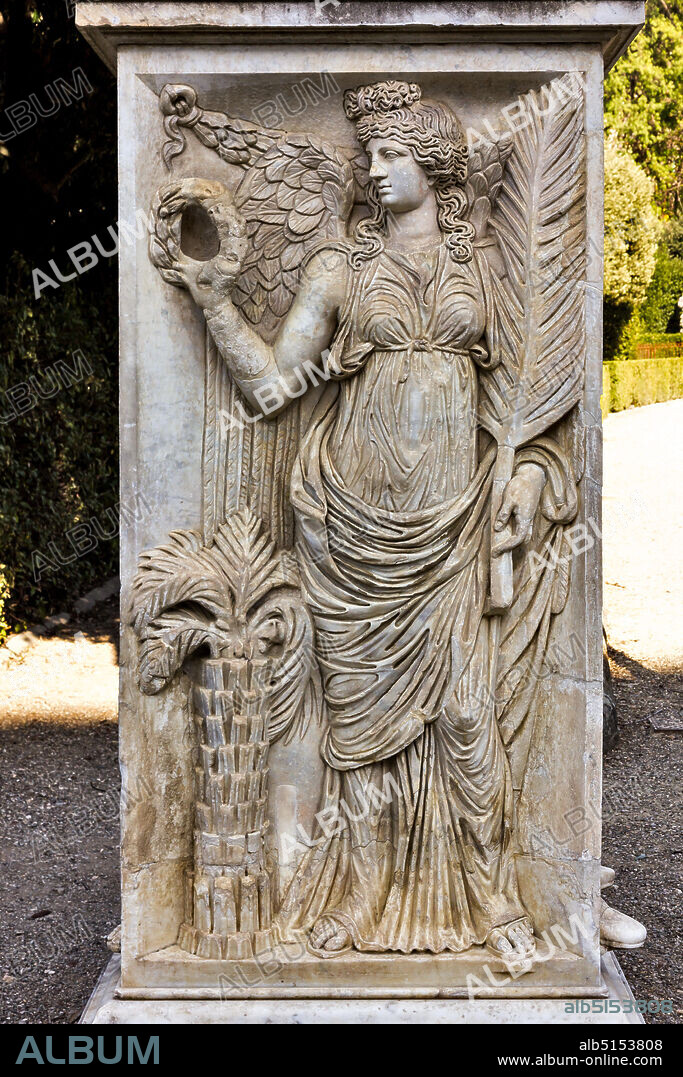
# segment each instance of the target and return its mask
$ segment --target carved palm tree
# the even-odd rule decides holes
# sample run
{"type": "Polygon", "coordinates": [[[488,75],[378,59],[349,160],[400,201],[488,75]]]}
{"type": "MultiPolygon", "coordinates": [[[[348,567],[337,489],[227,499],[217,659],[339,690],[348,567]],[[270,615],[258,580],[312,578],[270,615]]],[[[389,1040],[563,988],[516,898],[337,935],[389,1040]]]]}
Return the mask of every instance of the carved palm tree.
{"type": "Polygon", "coordinates": [[[186,920],[179,930],[178,945],[194,954],[216,958],[245,958],[267,947],[277,884],[277,864],[268,840],[267,755],[270,742],[304,733],[312,712],[318,713],[319,678],[314,658],[312,622],[299,595],[296,563],[290,554],[277,551],[259,519],[247,508],[229,516],[208,544],[197,531],[172,531],[167,543],[143,554],[133,586],[132,624],[140,640],[139,683],[142,691],[151,695],[164,689],[181,669],[190,674],[196,728],[194,866],[187,879],[186,920]]]}

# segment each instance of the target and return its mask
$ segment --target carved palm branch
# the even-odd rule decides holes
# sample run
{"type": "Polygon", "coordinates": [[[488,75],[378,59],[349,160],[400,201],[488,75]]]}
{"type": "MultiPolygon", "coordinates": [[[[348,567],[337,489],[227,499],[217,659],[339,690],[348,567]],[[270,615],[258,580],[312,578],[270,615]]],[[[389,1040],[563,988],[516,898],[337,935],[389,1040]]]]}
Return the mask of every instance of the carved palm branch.
{"type": "MultiPolygon", "coordinates": [[[[494,517],[505,485],[511,477],[515,450],[550,427],[576,405],[582,393],[585,344],[585,157],[582,90],[571,74],[552,82],[547,100],[533,91],[523,98],[528,123],[517,133],[490,224],[498,240],[507,275],[500,279],[492,273],[492,301],[497,314],[502,360],[499,366],[480,374],[480,421],[498,442],[499,449],[494,480],[494,517]]],[[[512,600],[512,559],[509,553],[493,557],[491,586],[493,607],[507,608],[512,600]]]]}
{"type": "Polygon", "coordinates": [[[139,685],[144,694],[155,694],[167,685],[191,653],[206,644],[215,657],[220,651],[220,638],[215,626],[221,617],[229,617],[232,611],[232,596],[226,577],[209,552],[203,546],[202,537],[197,531],[171,531],[168,542],[141,555],[138,572],[133,583],[132,608],[132,625],[140,639],[139,660],[139,685]]]}
{"type": "Polygon", "coordinates": [[[232,595],[228,580],[220,565],[210,551],[203,544],[202,536],[195,530],[176,530],[170,533],[168,542],[151,550],[144,551],[140,556],[139,569],[133,584],[133,628],[140,637],[159,615],[177,607],[191,603],[203,609],[208,617],[215,618],[232,613],[232,595]]]}
{"type": "Polygon", "coordinates": [[[200,610],[194,611],[189,607],[162,614],[149,624],[141,636],[138,669],[140,690],[147,695],[156,694],[168,685],[188,657],[203,647],[207,647],[212,657],[219,657],[225,641],[222,633],[210,619],[204,619],[200,610]]]}
{"type": "Polygon", "coordinates": [[[246,622],[249,612],[273,589],[289,585],[296,588],[298,580],[293,563],[279,555],[273,542],[264,530],[262,522],[246,509],[231,516],[228,524],[221,525],[216,533],[212,553],[218,563],[234,597],[234,604],[231,611],[236,621],[242,624],[246,622]]]}

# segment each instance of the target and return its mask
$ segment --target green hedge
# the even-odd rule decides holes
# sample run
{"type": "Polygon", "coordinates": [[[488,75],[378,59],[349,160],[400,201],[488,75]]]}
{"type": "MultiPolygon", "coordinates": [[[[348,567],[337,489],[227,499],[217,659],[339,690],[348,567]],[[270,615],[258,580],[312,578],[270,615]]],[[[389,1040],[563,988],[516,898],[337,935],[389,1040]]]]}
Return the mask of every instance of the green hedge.
{"type": "Polygon", "coordinates": [[[671,333],[667,332],[657,333],[654,332],[650,333],[642,333],[637,344],[678,344],[683,343],[683,333],[671,333]]]}
{"type": "Polygon", "coordinates": [[[113,533],[118,496],[117,373],[116,305],[116,260],[102,263],[85,276],[36,301],[32,299],[30,266],[16,256],[7,266],[8,287],[0,299],[0,645],[6,634],[67,607],[78,596],[117,572],[118,534],[113,533]],[[78,526],[94,532],[98,541],[77,543],[78,526]]]}
{"type": "Polygon", "coordinates": [[[3,76],[0,85],[0,107],[4,145],[0,160],[0,202],[5,210],[0,231],[0,637],[67,608],[78,597],[116,572],[118,542],[115,508],[118,499],[117,390],[117,258],[105,258],[74,278],[68,251],[96,236],[111,250],[109,230],[117,222],[115,79],[77,31],[71,5],[59,0],[12,0],[2,5],[3,76]],[[54,277],[50,259],[67,278],[61,286],[36,296],[31,272],[36,268],[54,277]],[[76,88],[65,100],[59,85],[76,88]],[[97,541],[80,540],[85,532],[97,533],[97,541]],[[55,116],[43,111],[53,102],[58,107],[55,116]]]}
{"type": "Polygon", "coordinates": [[[636,360],[616,360],[608,361],[603,364],[603,393],[601,401],[602,414],[623,410],[630,407],[683,398],[683,356],[636,360]]]}

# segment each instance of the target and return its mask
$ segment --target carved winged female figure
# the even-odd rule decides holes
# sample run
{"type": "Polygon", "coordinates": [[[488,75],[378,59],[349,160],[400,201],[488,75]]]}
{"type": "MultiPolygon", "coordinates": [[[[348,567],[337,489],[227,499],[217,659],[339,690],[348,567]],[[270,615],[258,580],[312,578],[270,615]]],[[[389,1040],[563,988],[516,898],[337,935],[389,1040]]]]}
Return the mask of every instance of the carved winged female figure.
{"type": "Polygon", "coordinates": [[[579,401],[583,361],[583,149],[580,99],[575,89],[541,110],[537,95],[528,95],[529,127],[469,153],[459,120],[447,104],[424,100],[416,83],[387,81],[346,91],[343,104],[370,166],[364,175],[357,150],[346,155],[306,136],[255,130],[201,110],[168,87],[164,107],[176,139],[178,120],[247,172],[233,200],[219,185],[182,180],[160,191],[151,255],[168,282],[186,287],[204,312],[221,383],[247,421],[226,431],[239,439],[239,453],[223,449],[222,495],[211,495],[218,525],[229,501],[251,504],[286,547],[290,511],[303,598],[312,618],[324,698],[322,818],[334,819],[303,857],[281,902],[277,922],[281,937],[305,930],[314,953],[328,958],[345,950],[458,952],[482,944],[499,956],[528,956],[535,949],[534,925],[520,897],[514,858],[514,757],[547,645],[550,622],[566,601],[567,573],[559,556],[534,565],[533,550],[561,551],[565,527],[577,514],[576,476],[567,415],[579,401]],[[171,245],[163,225],[194,197],[219,224],[220,252],[198,262],[171,245]],[[350,228],[355,191],[368,207],[350,228]]]}

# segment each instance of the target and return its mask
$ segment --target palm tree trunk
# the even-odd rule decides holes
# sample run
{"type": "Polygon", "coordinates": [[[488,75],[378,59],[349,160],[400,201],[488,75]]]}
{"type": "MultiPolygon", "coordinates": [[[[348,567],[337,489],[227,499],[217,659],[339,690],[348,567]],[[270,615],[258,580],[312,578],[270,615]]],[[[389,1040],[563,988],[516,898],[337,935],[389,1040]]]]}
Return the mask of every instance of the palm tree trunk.
{"type": "Polygon", "coordinates": [[[271,925],[274,899],[277,893],[277,859],[268,842],[268,737],[265,692],[272,670],[268,659],[216,659],[199,659],[192,697],[199,744],[195,768],[194,870],[187,873],[185,922],[180,927],[177,945],[196,956],[219,959],[239,959],[250,957],[272,947],[271,925]]]}

